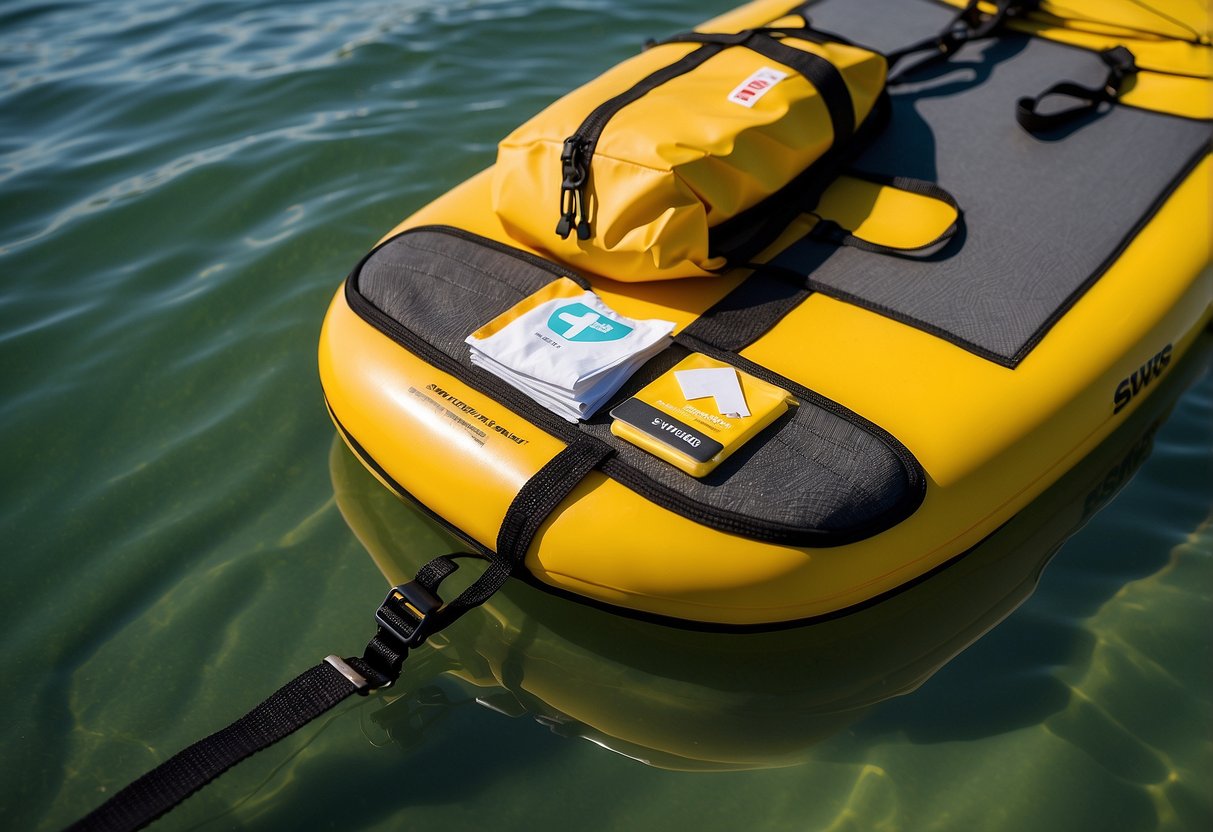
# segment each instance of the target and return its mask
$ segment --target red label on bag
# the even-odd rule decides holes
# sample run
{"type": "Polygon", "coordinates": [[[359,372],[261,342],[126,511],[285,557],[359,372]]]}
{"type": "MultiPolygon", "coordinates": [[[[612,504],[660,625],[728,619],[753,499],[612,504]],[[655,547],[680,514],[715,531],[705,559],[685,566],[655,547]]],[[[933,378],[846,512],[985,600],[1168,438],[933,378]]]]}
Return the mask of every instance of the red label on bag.
{"type": "Polygon", "coordinates": [[[787,73],[765,67],[756,71],[752,74],[729,94],[728,100],[746,107],[753,107],[757,101],[779,82],[788,77],[787,73]]]}

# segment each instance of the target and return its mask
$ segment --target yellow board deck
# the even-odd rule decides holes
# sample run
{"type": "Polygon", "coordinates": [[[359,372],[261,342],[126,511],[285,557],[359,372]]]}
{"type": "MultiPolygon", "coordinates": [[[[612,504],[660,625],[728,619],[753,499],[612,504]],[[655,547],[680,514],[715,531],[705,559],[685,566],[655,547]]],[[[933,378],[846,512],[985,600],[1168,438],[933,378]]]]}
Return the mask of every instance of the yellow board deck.
{"type": "MultiPolygon", "coordinates": [[[[711,527],[661,505],[599,470],[586,476],[544,521],[526,555],[525,569],[537,584],[630,613],[711,626],[753,627],[813,618],[860,605],[900,588],[968,551],[1013,517],[1116,429],[1154,389],[1148,383],[1178,361],[1210,319],[1213,291],[1210,246],[1213,164],[1207,156],[1190,170],[1092,283],[1015,367],[1001,366],[923,329],[823,292],[812,293],[739,355],[846,408],[895,437],[920,465],[926,487],[917,510],[891,528],[853,542],[822,547],[769,542],[711,527]]],[[[472,384],[412,353],[359,317],[339,290],[326,317],[320,343],[320,374],[329,407],[343,435],[375,473],[481,547],[493,548],[510,505],[526,483],[567,444],[472,384]],[[458,422],[470,411],[495,425],[479,437],[458,422]]],[[[819,208],[866,238],[902,244],[931,239],[954,218],[938,202],[845,175],[831,185],[819,208]]],[[[629,284],[586,275],[594,291],[613,309],[628,317],[670,319],[680,332],[751,275],[746,268],[715,277],[629,284]]],[[[391,233],[433,224],[450,225],[517,247],[491,209],[491,170],[478,174],[412,215],[391,233]]],[[[725,31],[768,21],[788,4],[759,0],[705,25],[704,30],[725,31]]],[[[805,215],[761,256],[768,260],[812,228],[815,218],[805,215]]],[[[1211,50],[1207,42],[1181,47],[1199,69],[1211,50]]],[[[1180,94],[1179,115],[1208,117],[1187,94],[1180,94]]],[[[1206,76],[1185,79],[1213,102],[1213,82],[1206,76]]],[[[1156,85],[1147,71],[1135,91],[1140,100],[1156,85]]],[[[1058,39],[1080,40],[1087,35],[1066,31],[1058,39]]]]}

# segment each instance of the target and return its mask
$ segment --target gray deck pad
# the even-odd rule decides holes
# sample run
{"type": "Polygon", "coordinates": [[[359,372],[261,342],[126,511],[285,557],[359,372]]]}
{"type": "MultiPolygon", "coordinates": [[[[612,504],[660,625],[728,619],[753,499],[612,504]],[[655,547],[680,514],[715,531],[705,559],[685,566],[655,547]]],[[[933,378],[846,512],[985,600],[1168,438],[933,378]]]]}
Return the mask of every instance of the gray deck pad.
{"type": "MultiPolygon", "coordinates": [[[[1108,267],[1209,147],[1211,124],[1122,106],[1110,107],[1064,131],[1042,137],[1030,136],[1014,119],[1015,102],[1065,80],[1098,87],[1107,71],[1095,53],[1025,36],[1009,35],[967,45],[949,60],[911,75],[912,81],[892,89],[893,115],[889,127],[855,164],[858,169],[935,181],[955,195],[965,212],[965,231],[934,260],[913,261],[803,240],[776,259],[776,263],[808,274],[812,288],[882,313],[935,334],[1000,364],[1014,367],[1108,267]]],[[[813,25],[879,49],[891,49],[937,32],[952,12],[936,3],[913,0],[827,0],[810,8],[813,25]]]]}
{"type": "MultiPolygon", "coordinates": [[[[612,447],[616,455],[601,466],[606,473],[647,498],[703,524],[752,538],[793,545],[839,545],[883,531],[907,516],[922,500],[924,485],[920,466],[897,440],[847,409],[785,383],[801,402],[704,478],[695,478],[611,433],[609,411],[685,358],[689,348],[675,344],[648,362],[593,419],[575,425],[555,416],[510,385],[471,363],[466,336],[568,271],[563,267],[458,229],[429,226],[404,231],[371,252],[347,280],[346,300],[365,320],[435,366],[455,376],[572,445],[587,434],[612,447]]],[[[438,405],[475,431],[495,421],[459,400],[455,410],[438,405]]]]}

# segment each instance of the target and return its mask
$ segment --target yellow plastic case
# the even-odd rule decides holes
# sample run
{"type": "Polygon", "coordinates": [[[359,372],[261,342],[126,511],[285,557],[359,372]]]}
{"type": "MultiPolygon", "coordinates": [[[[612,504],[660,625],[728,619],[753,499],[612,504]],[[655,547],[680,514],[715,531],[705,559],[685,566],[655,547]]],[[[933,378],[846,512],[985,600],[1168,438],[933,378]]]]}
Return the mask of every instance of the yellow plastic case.
{"type": "Polygon", "coordinates": [[[695,477],[703,477],[787,411],[795,400],[787,391],[702,354],[694,353],[646,386],[635,395],[612,410],[612,433],[695,477]],[[711,396],[688,399],[679,381],[679,374],[697,370],[720,370],[732,373],[748,407],[748,414],[722,412],[718,400],[711,396]]]}

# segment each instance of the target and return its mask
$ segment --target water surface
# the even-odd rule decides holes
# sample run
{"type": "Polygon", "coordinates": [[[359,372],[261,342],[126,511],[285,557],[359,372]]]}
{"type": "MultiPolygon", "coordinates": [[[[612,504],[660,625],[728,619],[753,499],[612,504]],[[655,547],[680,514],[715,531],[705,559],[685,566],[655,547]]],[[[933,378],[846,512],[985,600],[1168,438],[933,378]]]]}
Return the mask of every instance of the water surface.
{"type": "MultiPolygon", "coordinates": [[[[673,32],[732,4],[683,0],[438,2],[61,2],[14,0],[0,7],[0,533],[3,542],[0,815],[9,829],[57,829],[187,743],[217,729],[324,654],[359,651],[389,573],[443,543],[383,492],[335,444],[316,377],[314,349],[325,308],[344,273],[397,220],[492,161],[496,140],[556,95],[633,52],[645,37],[673,32]]],[[[1159,428],[1152,419],[985,559],[933,586],[919,607],[905,600],[849,625],[753,639],[695,637],[616,619],[515,586],[414,658],[396,695],[352,703],[224,777],[161,822],[164,829],[623,828],[941,830],[1207,829],[1213,826],[1213,686],[1209,622],[1213,616],[1213,381],[1191,369],[1194,382],[1159,428]],[[1030,598],[1033,578],[1055,544],[1140,463],[1136,478],[1056,554],[1030,598]],[[971,599],[964,628],[946,616],[971,599]]]]}

